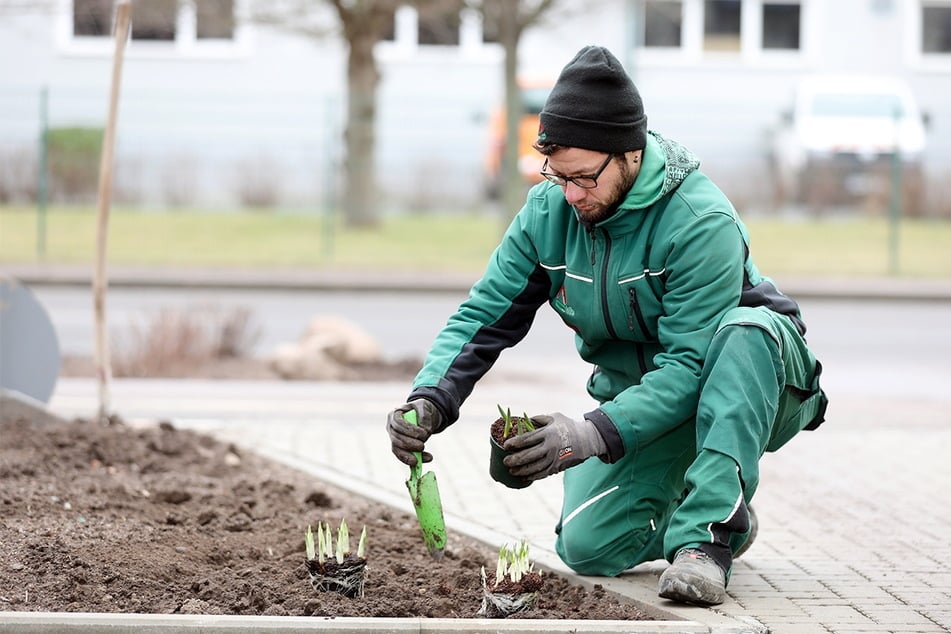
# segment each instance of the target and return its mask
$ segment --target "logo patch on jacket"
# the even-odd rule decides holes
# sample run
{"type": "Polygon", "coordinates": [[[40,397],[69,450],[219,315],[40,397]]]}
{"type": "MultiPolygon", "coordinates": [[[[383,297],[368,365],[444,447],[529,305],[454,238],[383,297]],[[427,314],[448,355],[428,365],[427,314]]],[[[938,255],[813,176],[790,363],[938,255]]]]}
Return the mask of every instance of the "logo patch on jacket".
{"type": "Polygon", "coordinates": [[[562,319],[565,324],[575,332],[579,332],[578,328],[567,320],[569,318],[574,317],[575,313],[574,309],[568,304],[567,294],[564,284],[562,286],[551,302],[552,306],[562,319]]]}
{"type": "Polygon", "coordinates": [[[565,286],[563,284],[562,286],[556,295],[553,302],[557,311],[569,317],[574,316],[575,312],[572,307],[568,304],[568,300],[565,286]]]}

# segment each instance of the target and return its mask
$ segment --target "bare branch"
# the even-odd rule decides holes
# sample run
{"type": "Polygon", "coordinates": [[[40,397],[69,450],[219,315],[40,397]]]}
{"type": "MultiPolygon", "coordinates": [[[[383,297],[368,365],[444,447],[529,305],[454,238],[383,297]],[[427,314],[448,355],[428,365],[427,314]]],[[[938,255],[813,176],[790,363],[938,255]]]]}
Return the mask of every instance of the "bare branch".
{"type": "Polygon", "coordinates": [[[543,16],[554,4],[556,0],[542,0],[532,8],[528,2],[518,2],[519,9],[518,24],[518,29],[521,31],[539,21],[543,16]],[[525,8],[525,12],[520,10],[525,8]]]}
{"type": "Polygon", "coordinates": [[[284,31],[318,39],[339,35],[340,29],[335,25],[320,19],[317,9],[320,2],[313,0],[285,0],[274,2],[259,0],[250,6],[246,19],[256,24],[278,28],[284,31]]]}

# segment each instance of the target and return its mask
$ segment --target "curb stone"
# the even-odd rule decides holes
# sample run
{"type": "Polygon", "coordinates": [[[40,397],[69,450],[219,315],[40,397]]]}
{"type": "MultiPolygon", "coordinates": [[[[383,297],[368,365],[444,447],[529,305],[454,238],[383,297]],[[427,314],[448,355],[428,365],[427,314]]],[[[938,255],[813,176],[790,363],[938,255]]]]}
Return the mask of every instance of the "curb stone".
{"type": "Polygon", "coordinates": [[[508,634],[568,631],[584,634],[619,634],[639,632],[678,633],[727,632],[724,630],[712,630],[697,622],[545,620],[524,620],[391,618],[275,617],[254,617],[227,615],[161,615],[76,613],[72,614],[0,612],[0,631],[21,634],[45,634],[51,631],[73,634],[127,633],[142,634],[170,634],[199,632],[203,634],[233,634],[237,632],[252,632],[259,634],[317,631],[327,634],[379,633],[384,634],[508,634]]]}

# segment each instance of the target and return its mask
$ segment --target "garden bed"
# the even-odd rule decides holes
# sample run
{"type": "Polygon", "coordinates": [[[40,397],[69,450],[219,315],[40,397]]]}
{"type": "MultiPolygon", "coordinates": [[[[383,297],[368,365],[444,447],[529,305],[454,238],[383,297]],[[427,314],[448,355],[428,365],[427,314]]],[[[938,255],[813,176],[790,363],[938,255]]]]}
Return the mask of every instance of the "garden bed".
{"type": "MultiPolygon", "coordinates": [[[[482,600],[480,568],[495,569],[495,553],[483,544],[459,535],[451,535],[445,558],[435,563],[426,552],[415,517],[332,487],[302,473],[195,432],[164,423],[146,427],[85,422],[39,425],[25,419],[0,425],[0,611],[371,617],[475,618],[482,600]],[[313,590],[305,567],[304,534],[307,527],[321,521],[336,525],[344,518],[356,534],[366,525],[368,533],[368,575],[362,599],[313,590]]],[[[511,618],[640,620],[654,617],[597,586],[588,590],[552,573],[544,573],[544,588],[536,607],[511,618]]]]}

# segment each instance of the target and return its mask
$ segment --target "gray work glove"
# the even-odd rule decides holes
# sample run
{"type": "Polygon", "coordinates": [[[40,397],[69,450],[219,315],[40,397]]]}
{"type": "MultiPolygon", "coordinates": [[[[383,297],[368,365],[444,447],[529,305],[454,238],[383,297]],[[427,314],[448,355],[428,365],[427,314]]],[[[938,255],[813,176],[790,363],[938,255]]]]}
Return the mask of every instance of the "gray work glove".
{"type": "Polygon", "coordinates": [[[532,420],[536,427],[535,431],[511,437],[504,443],[504,449],[511,453],[503,461],[513,475],[532,480],[537,480],[555,474],[580,463],[592,456],[599,456],[607,453],[606,443],[594,424],[586,418],[576,421],[560,413],[548,415],[533,416],[532,420]]]}
{"type": "Polygon", "coordinates": [[[423,463],[432,461],[432,454],[423,451],[425,442],[433,433],[442,429],[442,416],[436,407],[431,401],[424,399],[414,399],[408,403],[401,405],[389,413],[387,417],[387,431],[390,437],[392,453],[402,462],[411,466],[416,465],[417,460],[414,452],[422,452],[422,459],[423,463]],[[418,425],[413,425],[404,419],[403,414],[411,410],[416,410],[418,425]]]}

